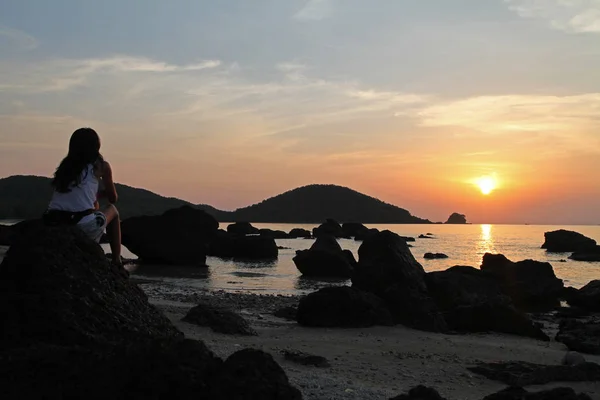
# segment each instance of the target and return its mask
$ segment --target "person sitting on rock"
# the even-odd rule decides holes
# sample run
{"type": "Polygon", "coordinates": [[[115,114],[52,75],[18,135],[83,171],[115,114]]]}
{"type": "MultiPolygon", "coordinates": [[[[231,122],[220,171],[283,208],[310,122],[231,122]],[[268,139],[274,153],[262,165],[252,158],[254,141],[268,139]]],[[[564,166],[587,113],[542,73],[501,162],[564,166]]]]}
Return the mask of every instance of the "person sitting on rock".
{"type": "Polygon", "coordinates": [[[75,225],[94,241],[99,242],[105,230],[109,237],[113,263],[122,266],[121,253],[121,231],[119,213],[114,204],[118,199],[111,166],[100,153],[101,141],[96,131],[90,128],[82,128],[75,131],[70,138],[68,153],[56,169],[52,183],[54,190],[50,203],[43,219],[46,224],[51,226],[64,225],[75,225]],[[106,198],[110,204],[100,212],[99,198],[106,198]]]}

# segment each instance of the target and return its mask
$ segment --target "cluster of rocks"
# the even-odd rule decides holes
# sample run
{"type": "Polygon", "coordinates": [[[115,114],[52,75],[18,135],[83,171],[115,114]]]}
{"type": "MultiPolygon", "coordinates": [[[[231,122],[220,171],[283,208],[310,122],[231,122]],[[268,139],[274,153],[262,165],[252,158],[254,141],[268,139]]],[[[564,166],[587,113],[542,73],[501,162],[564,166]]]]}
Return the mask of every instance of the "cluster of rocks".
{"type": "MultiPolygon", "coordinates": [[[[485,397],[481,400],[593,400],[590,396],[582,393],[578,394],[572,389],[563,387],[535,392],[529,392],[521,387],[510,387],[497,393],[485,397]]],[[[443,397],[433,388],[422,386],[417,386],[407,393],[395,397],[389,400],[448,400],[443,397]]]]}
{"type": "Polygon", "coordinates": [[[77,228],[48,228],[40,225],[28,230],[14,241],[0,267],[0,310],[3,328],[0,332],[0,385],[3,399],[42,398],[76,398],[99,399],[113,398],[248,399],[264,398],[277,399],[302,399],[301,393],[291,386],[285,373],[270,355],[258,350],[241,350],[224,361],[213,354],[202,341],[188,340],[148,300],[142,290],[128,279],[125,270],[108,262],[101,247],[88,239],[77,228]]]}
{"type": "Polygon", "coordinates": [[[572,252],[569,258],[577,261],[600,262],[600,247],[596,241],[581,234],[580,233],[561,229],[559,230],[545,233],[545,241],[541,248],[546,249],[547,252],[560,253],[572,252]]]}

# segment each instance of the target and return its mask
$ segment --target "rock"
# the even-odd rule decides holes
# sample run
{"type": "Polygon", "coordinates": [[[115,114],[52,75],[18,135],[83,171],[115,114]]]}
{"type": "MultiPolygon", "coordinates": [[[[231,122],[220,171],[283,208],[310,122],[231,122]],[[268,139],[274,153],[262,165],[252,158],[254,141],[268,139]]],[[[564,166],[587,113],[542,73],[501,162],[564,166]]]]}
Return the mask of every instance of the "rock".
{"type": "Polygon", "coordinates": [[[290,231],[289,236],[291,238],[312,238],[312,234],[309,230],[299,228],[295,228],[290,231]]]}
{"type": "Polygon", "coordinates": [[[579,353],[577,352],[569,351],[571,352],[567,352],[562,360],[561,364],[567,366],[575,366],[586,363],[585,357],[579,353]]]}
{"type": "Polygon", "coordinates": [[[583,251],[596,246],[596,241],[581,234],[576,232],[561,229],[559,230],[545,233],[545,241],[541,248],[545,249],[549,252],[574,252],[583,251]]]}
{"type": "Polygon", "coordinates": [[[467,224],[467,220],[465,214],[454,213],[450,215],[450,216],[446,222],[446,224],[467,224]]]}
{"type": "Polygon", "coordinates": [[[0,246],[10,246],[12,241],[12,227],[10,226],[0,224],[0,246]]]}
{"type": "Polygon", "coordinates": [[[363,241],[370,237],[379,233],[379,230],[375,228],[371,228],[373,229],[368,229],[368,230],[362,233],[355,236],[354,239],[356,241],[363,241]]]}
{"type": "Polygon", "coordinates": [[[227,232],[234,235],[247,235],[258,234],[260,233],[259,229],[254,227],[248,222],[237,222],[227,226],[227,232]]]}
{"type": "Polygon", "coordinates": [[[600,365],[593,363],[585,363],[574,366],[552,365],[543,365],[524,362],[508,362],[504,363],[489,363],[467,368],[471,371],[492,380],[499,381],[508,385],[515,386],[521,386],[542,385],[554,382],[592,382],[600,380],[600,365]]]}
{"type": "Polygon", "coordinates": [[[344,237],[344,232],[343,234],[342,226],[336,221],[332,219],[328,219],[318,227],[313,229],[313,236],[318,237],[323,235],[328,236],[332,236],[336,238],[340,238],[344,237]]]}
{"type": "Polygon", "coordinates": [[[567,296],[567,300],[569,305],[578,307],[585,310],[592,311],[600,312],[600,280],[595,280],[590,282],[585,286],[579,290],[575,289],[567,296]]]}
{"type": "Polygon", "coordinates": [[[183,321],[204,327],[210,327],[214,332],[232,335],[253,336],[257,335],[256,331],[250,327],[249,323],[244,318],[230,310],[225,308],[208,304],[201,304],[191,309],[183,319],[183,321]]]}
{"type": "Polygon", "coordinates": [[[342,226],[342,237],[352,237],[354,238],[358,236],[363,236],[369,233],[369,228],[365,227],[362,223],[353,223],[344,223],[342,226]]]}
{"type": "Polygon", "coordinates": [[[285,239],[289,238],[289,236],[286,232],[278,230],[264,229],[260,229],[259,232],[261,236],[272,237],[270,238],[277,239],[285,239]]]}
{"type": "Polygon", "coordinates": [[[293,260],[297,268],[304,276],[321,277],[331,277],[350,278],[355,262],[354,257],[351,252],[348,255],[348,251],[344,252],[337,241],[333,236],[323,235],[319,235],[310,249],[297,251],[296,255],[293,260]]]}
{"type": "Polygon", "coordinates": [[[278,256],[278,248],[274,238],[272,237],[260,235],[261,236],[253,235],[249,236],[243,235],[231,234],[222,230],[218,230],[216,237],[210,242],[208,255],[223,258],[250,259],[276,259],[278,256]]]}
{"type": "Polygon", "coordinates": [[[376,325],[382,325],[389,326],[393,325],[393,319],[383,300],[372,294],[345,286],[339,287],[328,287],[303,297],[300,301],[297,312],[297,320],[300,325],[315,327],[368,327],[376,325]]]}
{"type": "Polygon", "coordinates": [[[498,281],[502,288],[512,299],[517,308],[529,311],[548,311],[558,307],[564,288],[563,281],[557,278],[550,263],[527,260],[514,263],[501,254],[497,255],[486,253],[483,257],[481,270],[491,275],[498,281]]]}
{"type": "MultiPolygon", "coordinates": [[[[226,360],[218,375],[213,382],[209,399],[228,399],[235,400],[256,399],[291,400],[302,400],[302,395],[299,390],[291,386],[285,373],[272,356],[259,350],[245,349],[234,354],[226,360]]],[[[204,397],[196,396],[196,400],[204,397]]]]}
{"type": "Polygon", "coordinates": [[[284,350],[282,352],[286,360],[293,362],[297,364],[308,366],[312,366],[320,368],[329,368],[330,366],[328,360],[324,357],[310,354],[298,351],[294,351],[284,350]]]}
{"type": "Polygon", "coordinates": [[[522,388],[518,387],[510,387],[499,392],[485,397],[483,400],[593,400],[585,394],[576,394],[572,388],[556,388],[538,392],[528,392],[522,388]]]}
{"type": "Polygon", "coordinates": [[[417,240],[413,237],[400,236],[401,239],[407,242],[414,242],[417,240]]]}
{"type": "Polygon", "coordinates": [[[529,317],[515,308],[511,300],[501,289],[497,282],[486,273],[473,267],[461,266],[456,266],[447,270],[427,273],[426,280],[429,291],[442,313],[450,329],[460,332],[496,332],[514,334],[544,340],[549,340],[548,336],[539,328],[533,324],[529,317]]]}
{"type": "Polygon", "coordinates": [[[292,321],[296,321],[297,319],[297,312],[298,308],[295,306],[287,306],[289,307],[284,307],[277,310],[273,313],[274,316],[280,318],[292,321]]]}
{"type": "Polygon", "coordinates": [[[449,257],[445,254],[441,253],[425,253],[424,256],[425,259],[444,259],[449,257]]]}
{"type": "Polygon", "coordinates": [[[425,272],[420,264],[416,261],[406,243],[400,236],[389,231],[383,231],[365,240],[359,249],[359,262],[353,273],[352,279],[353,287],[370,292],[382,298],[387,304],[396,322],[420,329],[435,331],[445,331],[447,326],[436,305],[429,293],[425,281],[425,272]]]}
{"type": "Polygon", "coordinates": [[[122,222],[122,243],[143,262],[149,264],[205,266],[208,245],[216,236],[219,224],[214,218],[205,212],[188,206],[167,211],[162,216],[145,216],[129,218],[122,222]]]}
{"type": "Polygon", "coordinates": [[[408,394],[399,395],[389,400],[447,400],[441,396],[435,389],[427,387],[420,385],[410,390],[408,394]]]}
{"type": "Polygon", "coordinates": [[[600,246],[596,245],[597,246],[590,247],[585,250],[578,251],[573,253],[569,258],[576,261],[591,262],[600,262],[600,246]]]}
{"type": "Polygon", "coordinates": [[[435,238],[428,234],[427,235],[421,234],[420,236],[419,234],[419,239],[435,239],[435,238]]]}
{"type": "Polygon", "coordinates": [[[2,329],[0,335],[0,349],[21,347],[41,343],[71,346],[121,342],[125,340],[171,339],[183,337],[181,333],[153,306],[148,303],[146,295],[138,286],[130,282],[124,269],[111,265],[100,246],[89,239],[76,227],[64,227],[52,228],[38,226],[23,233],[8,251],[0,267],[0,314],[2,318],[2,329]]]}
{"type": "Polygon", "coordinates": [[[570,350],[590,354],[596,354],[600,355],[600,318],[596,318],[588,321],[580,321],[573,319],[562,320],[559,326],[559,331],[556,337],[556,340],[565,344],[570,350]]]}

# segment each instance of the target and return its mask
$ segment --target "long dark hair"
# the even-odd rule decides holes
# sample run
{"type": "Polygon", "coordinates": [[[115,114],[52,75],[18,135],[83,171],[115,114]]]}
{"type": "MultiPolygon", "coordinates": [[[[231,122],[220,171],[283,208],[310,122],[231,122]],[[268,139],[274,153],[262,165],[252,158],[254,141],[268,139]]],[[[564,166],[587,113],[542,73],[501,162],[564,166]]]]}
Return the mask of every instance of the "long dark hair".
{"type": "Polygon", "coordinates": [[[67,193],[71,191],[71,185],[80,185],[82,178],[82,172],[87,171],[87,167],[91,164],[96,168],[100,165],[98,161],[103,161],[103,157],[100,153],[100,139],[96,131],[90,128],[80,128],[73,133],[70,139],[68,155],[62,161],[56,170],[52,181],[52,185],[56,191],[63,193],[67,193]]]}

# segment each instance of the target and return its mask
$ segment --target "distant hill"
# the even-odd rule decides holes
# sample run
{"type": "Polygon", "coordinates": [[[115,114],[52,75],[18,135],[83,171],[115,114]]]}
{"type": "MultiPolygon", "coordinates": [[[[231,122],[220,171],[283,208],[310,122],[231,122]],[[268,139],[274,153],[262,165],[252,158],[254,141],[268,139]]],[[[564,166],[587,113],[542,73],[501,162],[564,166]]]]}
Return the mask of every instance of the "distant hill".
{"type": "MultiPolygon", "coordinates": [[[[327,217],[343,222],[383,223],[431,223],[430,221],[413,216],[406,210],[383,202],[374,198],[344,187],[332,185],[311,185],[295,189],[263,201],[257,204],[231,212],[219,210],[209,205],[194,205],[181,199],[164,197],[144,189],[117,184],[119,199],[118,207],[122,218],[140,215],[158,215],[169,209],[190,205],[204,210],[222,222],[246,221],[255,222],[322,223],[327,217]]],[[[33,176],[14,176],[0,179],[0,219],[23,219],[39,217],[47,207],[52,191],[49,178],[33,176]]]]}

